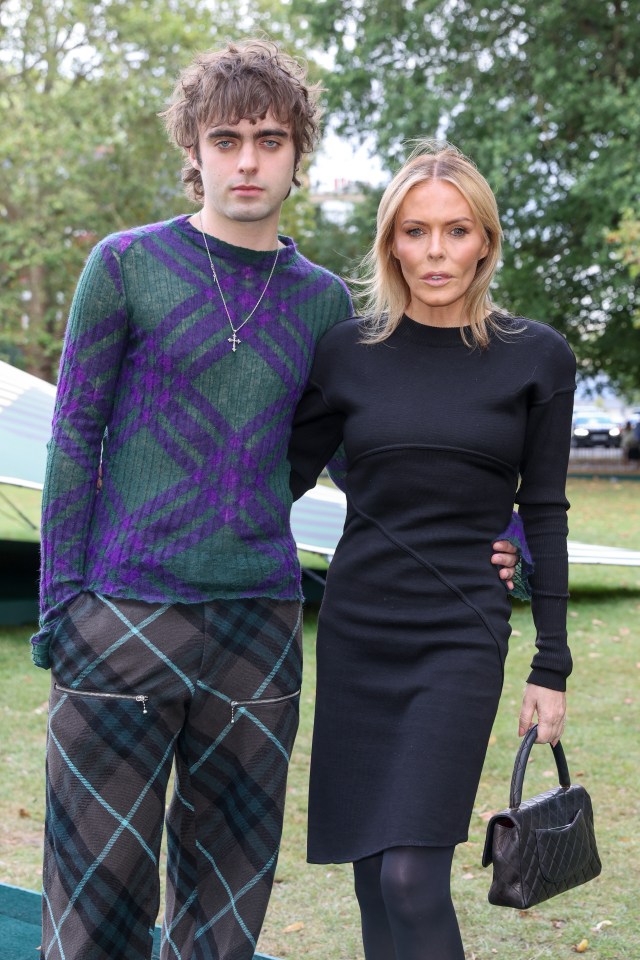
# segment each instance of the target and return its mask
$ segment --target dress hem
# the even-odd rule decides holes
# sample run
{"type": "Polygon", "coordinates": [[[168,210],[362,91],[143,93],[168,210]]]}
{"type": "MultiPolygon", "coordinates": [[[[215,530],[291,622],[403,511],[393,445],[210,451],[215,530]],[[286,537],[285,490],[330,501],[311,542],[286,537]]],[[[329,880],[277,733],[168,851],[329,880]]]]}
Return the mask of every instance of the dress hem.
{"type": "Polygon", "coordinates": [[[368,852],[360,853],[358,855],[329,859],[316,859],[307,854],[307,862],[311,864],[320,865],[351,863],[374,856],[383,852],[388,849],[399,847],[445,847],[456,846],[467,841],[469,836],[467,832],[464,836],[459,839],[449,842],[426,840],[421,841],[413,840],[401,840],[387,843],[368,852]]]}

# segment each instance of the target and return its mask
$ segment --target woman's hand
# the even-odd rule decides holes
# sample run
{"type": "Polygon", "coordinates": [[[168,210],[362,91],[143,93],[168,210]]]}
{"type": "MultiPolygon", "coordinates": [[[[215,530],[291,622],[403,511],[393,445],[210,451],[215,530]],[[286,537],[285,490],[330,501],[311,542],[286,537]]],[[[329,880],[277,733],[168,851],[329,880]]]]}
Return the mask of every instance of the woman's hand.
{"type": "Polygon", "coordinates": [[[560,738],[564,728],[566,712],[566,693],[527,683],[519,719],[519,736],[522,737],[532,727],[534,714],[537,714],[537,721],[538,727],[536,743],[550,743],[555,746],[560,738]]]}

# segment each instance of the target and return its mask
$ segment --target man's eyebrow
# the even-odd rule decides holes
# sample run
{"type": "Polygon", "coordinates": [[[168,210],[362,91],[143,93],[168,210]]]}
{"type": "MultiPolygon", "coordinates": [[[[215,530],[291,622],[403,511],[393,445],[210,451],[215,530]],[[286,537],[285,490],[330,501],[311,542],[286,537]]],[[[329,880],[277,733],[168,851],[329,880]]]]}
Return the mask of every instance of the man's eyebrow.
{"type": "MultiPolygon", "coordinates": [[[[290,138],[290,132],[285,129],[279,128],[259,128],[252,133],[253,140],[268,137],[290,138]]],[[[231,139],[236,139],[242,136],[237,130],[225,128],[214,127],[206,132],[207,137],[225,137],[231,139]]]]}

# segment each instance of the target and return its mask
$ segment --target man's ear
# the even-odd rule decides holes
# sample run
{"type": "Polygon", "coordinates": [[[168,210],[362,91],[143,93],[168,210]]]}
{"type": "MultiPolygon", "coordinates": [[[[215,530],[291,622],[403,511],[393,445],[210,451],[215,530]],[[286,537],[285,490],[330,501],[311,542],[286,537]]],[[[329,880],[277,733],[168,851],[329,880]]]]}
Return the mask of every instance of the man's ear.
{"type": "Polygon", "coordinates": [[[195,169],[200,170],[201,162],[202,162],[199,153],[198,145],[195,145],[188,148],[188,156],[191,164],[195,169]]]}

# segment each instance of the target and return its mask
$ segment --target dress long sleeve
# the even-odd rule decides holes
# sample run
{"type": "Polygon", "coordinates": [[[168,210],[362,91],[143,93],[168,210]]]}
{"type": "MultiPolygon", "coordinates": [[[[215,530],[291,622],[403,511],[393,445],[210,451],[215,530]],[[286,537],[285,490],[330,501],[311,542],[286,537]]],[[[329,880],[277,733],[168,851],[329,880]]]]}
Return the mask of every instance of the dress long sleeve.
{"type": "MultiPolygon", "coordinates": [[[[331,461],[342,442],[343,434],[344,415],[340,412],[331,409],[319,384],[311,379],[297,408],[294,418],[288,456],[291,467],[290,485],[294,500],[299,499],[305,492],[313,487],[325,466],[331,461]]],[[[342,449],[341,456],[334,461],[338,478],[346,472],[346,457],[342,449]]]]}
{"type": "Polygon", "coordinates": [[[533,659],[529,682],[559,690],[565,689],[565,679],[572,670],[572,660],[567,642],[566,619],[568,594],[567,513],[569,506],[565,493],[567,466],[569,457],[575,374],[575,359],[567,346],[549,357],[544,381],[539,387],[529,409],[521,469],[521,480],[516,499],[524,525],[534,567],[530,580],[532,592],[532,611],[537,634],[536,643],[537,651],[533,659]]]}

